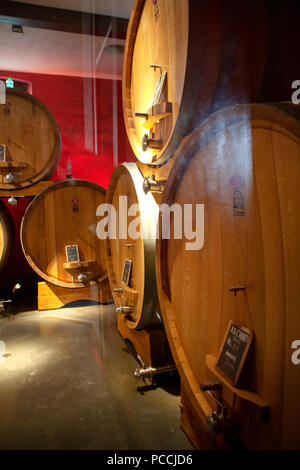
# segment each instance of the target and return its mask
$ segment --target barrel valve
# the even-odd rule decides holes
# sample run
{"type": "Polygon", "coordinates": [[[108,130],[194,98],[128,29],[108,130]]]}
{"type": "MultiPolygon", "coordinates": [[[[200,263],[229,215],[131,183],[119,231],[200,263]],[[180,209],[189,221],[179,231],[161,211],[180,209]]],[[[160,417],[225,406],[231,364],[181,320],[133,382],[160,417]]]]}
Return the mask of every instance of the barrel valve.
{"type": "Polygon", "coordinates": [[[161,148],[161,141],[156,139],[151,138],[146,134],[145,133],[142,139],[142,147],[143,151],[146,151],[148,148],[160,150],[161,148]]]}
{"type": "Polygon", "coordinates": [[[21,285],[20,283],[16,283],[13,288],[12,291],[12,299],[4,300],[0,300],[0,314],[6,315],[6,308],[7,304],[11,304],[11,302],[13,306],[16,302],[16,292],[20,290],[22,286],[21,285]]]}
{"type": "Polygon", "coordinates": [[[214,382],[212,383],[206,383],[200,385],[200,389],[208,394],[211,399],[216,402],[218,408],[218,412],[214,410],[211,415],[207,417],[207,427],[209,432],[213,435],[226,431],[229,427],[231,419],[231,417],[227,409],[216,397],[211,391],[217,391],[222,392],[222,384],[218,382],[214,382]]]}
{"type": "Polygon", "coordinates": [[[221,420],[219,415],[214,411],[212,415],[207,418],[207,427],[210,434],[214,435],[220,433],[222,430],[221,420]]]}
{"type": "Polygon", "coordinates": [[[77,278],[77,280],[79,283],[83,283],[87,280],[87,276],[85,274],[81,273],[80,273],[77,278]]]}
{"type": "Polygon", "coordinates": [[[176,366],[173,364],[167,365],[160,367],[150,367],[152,366],[146,367],[146,366],[142,360],[139,355],[137,357],[142,367],[141,368],[137,368],[134,373],[135,378],[139,380],[144,380],[147,378],[152,378],[154,375],[169,372],[176,370],[176,366]]]}
{"type": "Polygon", "coordinates": [[[233,424],[232,416],[231,415],[226,408],[223,407],[220,413],[217,413],[215,410],[212,414],[212,415],[207,418],[207,426],[208,430],[211,434],[213,436],[216,434],[228,431],[232,428],[233,424]]]}
{"type": "Polygon", "coordinates": [[[13,301],[11,300],[0,300],[0,314],[3,313],[4,315],[5,311],[5,308],[7,303],[11,303],[13,301]]]}
{"type": "Polygon", "coordinates": [[[8,199],[8,203],[13,206],[17,206],[18,202],[16,198],[13,196],[12,196],[8,199]]]}
{"type": "Polygon", "coordinates": [[[14,175],[11,172],[9,173],[5,176],[5,182],[11,184],[9,183],[13,183],[15,179],[14,175]]]}
{"type": "Polygon", "coordinates": [[[155,175],[152,175],[152,177],[145,177],[143,183],[143,189],[146,194],[149,192],[162,193],[164,188],[165,182],[161,181],[156,181],[155,179],[155,175]]]}
{"type": "Polygon", "coordinates": [[[120,306],[116,308],[116,312],[119,314],[127,313],[131,313],[132,311],[132,307],[128,306],[120,306]]]}

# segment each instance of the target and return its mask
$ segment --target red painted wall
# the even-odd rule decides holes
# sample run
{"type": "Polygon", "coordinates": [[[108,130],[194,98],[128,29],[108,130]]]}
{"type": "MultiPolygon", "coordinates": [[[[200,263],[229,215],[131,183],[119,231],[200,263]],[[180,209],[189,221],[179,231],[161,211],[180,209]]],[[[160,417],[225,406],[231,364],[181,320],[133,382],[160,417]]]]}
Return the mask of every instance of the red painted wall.
{"type": "MultiPolygon", "coordinates": [[[[59,127],[62,143],[62,150],[60,162],[52,180],[61,180],[66,178],[66,162],[70,158],[72,162],[72,173],[74,178],[80,178],[92,181],[106,188],[115,166],[114,161],[113,125],[114,117],[117,124],[117,129],[115,133],[115,153],[118,147],[117,164],[127,161],[136,161],[127,137],[123,119],[122,104],[121,82],[100,79],[96,79],[94,84],[91,79],[84,80],[84,78],[34,74],[0,70],[0,77],[11,75],[13,78],[32,82],[32,94],[45,104],[53,115],[59,127]],[[84,92],[85,86],[92,93],[86,101],[86,114],[84,103],[84,92]],[[90,122],[89,128],[85,130],[85,123],[90,122]],[[96,141],[95,143],[95,121],[97,126],[96,141]],[[112,98],[115,91],[115,100],[112,98]],[[86,147],[90,144],[90,148],[86,147]]],[[[3,200],[9,208],[14,222],[15,236],[13,250],[3,271],[0,275],[0,289],[8,286],[12,287],[15,282],[31,283],[37,280],[37,276],[28,264],[23,254],[19,236],[21,220],[28,204],[32,198],[19,198],[17,207],[11,207],[3,197],[3,200]]]]}
{"type": "Polygon", "coordinates": [[[110,177],[115,166],[113,159],[114,145],[118,149],[117,154],[118,163],[129,161],[136,161],[127,137],[123,119],[121,81],[115,81],[100,79],[96,79],[94,83],[92,79],[85,79],[78,77],[73,77],[33,74],[0,70],[0,76],[9,76],[13,78],[32,82],[32,94],[45,104],[54,116],[60,130],[62,142],[62,150],[60,163],[52,179],[57,180],[65,179],[67,158],[71,158],[74,178],[86,179],[107,187],[110,177]],[[117,122],[117,129],[115,137],[115,143],[113,143],[113,116],[117,122]],[[92,95],[85,99],[85,86],[92,95]],[[114,102],[113,96],[114,89],[116,98],[114,102]],[[91,123],[86,130],[84,125],[91,123]],[[95,122],[97,129],[95,133],[95,122]]]}

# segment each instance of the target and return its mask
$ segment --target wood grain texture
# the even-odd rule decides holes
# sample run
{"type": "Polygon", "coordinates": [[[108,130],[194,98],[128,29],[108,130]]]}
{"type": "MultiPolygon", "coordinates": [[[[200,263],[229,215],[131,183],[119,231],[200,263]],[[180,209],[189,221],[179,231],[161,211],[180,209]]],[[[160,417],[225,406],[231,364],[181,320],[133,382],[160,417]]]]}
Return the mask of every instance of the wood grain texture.
{"type": "Polygon", "coordinates": [[[197,251],[185,250],[186,240],[158,240],[156,253],[158,293],[165,326],[175,361],[185,382],[185,390],[197,411],[198,417],[205,423],[209,412],[207,396],[200,391],[200,383],[213,381],[217,378],[206,365],[206,355],[217,356],[230,320],[239,321],[254,332],[254,343],[247,358],[238,386],[259,395],[270,408],[271,421],[260,423],[252,404],[240,398],[231,402],[241,421],[239,437],[248,447],[263,448],[300,448],[299,433],[295,430],[300,420],[298,401],[300,390],[300,369],[291,362],[291,343],[300,336],[299,310],[300,306],[299,194],[300,172],[300,123],[290,116],[269,106],[257,105],[242,105],[225,109],[211,116],[180,146],[162,198],[162,203],[204,204],[204,248],[197,251]],[[236,296],[228,289],[233,286],[245,286],[245,291],[238,292],[236,296]]]}
{"type": "Polygon", "coordinates": [[[40,181],[35,184],[31,186],[18,189],[17,194],[15,189],[8,189],[10,190],[2,189],[0,193],[0,194],[2,198],[8,198],[12,196],[18,197],[22,197],[35,196],[37,195],[45,189],[54,184],[54,181],[40,181]]]}
{"type": "Polygon", "coordinates": [[[4,203],[0,200],[0,271],[3,270],[7,261],[12,248],[14,237],[14,230],[12,218],[7,208],[4,203]]]}
{"type": "Polygon", "coordinates": [[[183,429],[197,450],[213,450],[216,446],[214,442],[210,437],[205,427],[199,418],[197,411],[195,411],[193,404],[191,400],[191,395],[185,390],[185,386],[183,381],[181,381],[180,405],[181,419],[181,425],[183,429]]]}
{"type": "Polygon", "coordinates": [[[126,319],[123,315],[117,314],[117,327],[119,332],[123,339],[129,340],[132,344],[136,352],[140,357],[146,366],[159,367],[173,362],[166,335],[161,323],[157,324],[152,324],[140,330],[128,328],[126,319]]]}
{"type": "Polygon", "coordinates": [[[124,119],[128,136],[133,150],[138,160],[154,166],[164,164],[175,152],[182,138],[191,132],[195,127],[212,113],[226,106],[240,103],[289,100],[291,95],[290,85],[297,75],[297,65],[292,52],[294,45],[299,42],[299,30],[294,17],[300,6],[293,1],[291,5],[282,0],[273,3],[268,0],[228,0],[224,2],[220,0],[204,0],[200,2],[192,0],[167,0],[154,2],[150,0],[135,0],[128,26],[124,59],[122,88],[124,119]],[[166,82],[161,101],[171,103],[173,112],[157,122],[150,116],[155,88],[161,73],[167,72],[166,82]],[[153,125],[149,131],[162,145],[160,150],[150,149],[143,151],[141,142],[146,130],[144,126],[145,118],[135,116],[135,113],[146,113],[153,125]],[[161,69],[150,67],[151,64],[161,65],[161,69]],[[281,70],[284,70],[284,79],[280,80],[281,70]]]}
{"type": "Polygon", "coordinates": [[[106,239],[107,270],[116,306],[133,306],[131,314],[127,319],[127,327],[135,329],[140,329],[150,324],[157,307],[157,296],[155,274],[155,260],[156,228],[158,209],[156,202],[151,193],[145,194],[143,190],[143,177],[135,163],[127,163],[118,166],[112,176],[108,188],[106,202],[114,206],[116,213],[116,239],[106,239]],[[122,276],[125,259],[132,261],[130,283],[127,287],[122,281],[122,276]],[[145,239],[140,236],[136,239],[131,238],[128,228],[140,216],[140,221],[136,231],[145,234],[145,239]],[[121,219],[126,219],[127,209],[135,204],[137,205],[135,215],[129,215],[124,224],[125,233],[121,236],[120,231],[121,219]],[[120,208],[120,196],[127,205],[120,208]],[[116,289],[123,289],[117,293],[116,289]],[[134,298],[135,305],[131,304],[134,298]],[[134,296],[130,294],[131,290],[134,296]]]}
{"type": "Polygon", "coordinates": [[[107,278],[100,283],[96,282],[89,286],[79,289],[70,289],[54,285],[47,282],[38,282],[38,310],[48,310],[57,309],[66,306],[72,302],[76,302],[84,300],[96,302],[100,304],[106,304],[112,302],[112,298],[108,280],[107,278]]]}
{"type": "Polygon", "coordinates": [[[7,105],[0,105],[0,143],[7,145],[6,163],[11,165],[11,167],[1,165],[0,172],[0,189],[6,190],[23,188],[31,185],[43,179],[50,178],[58,164],[61,151],[61,143],[60,134],[56,123],[52,115],[46,106],[33,96],[22,91],[11,89],[7,89],[6,94],[7,105]],[[10,171],[15,178],[14,182],[9,184],[5,182],[5,177],[10,171]]]}
{"type": "Polygon", "coordinates": [[[97,237],[96,230],[97,221],[96,213],[97,207],[105,201],[106,190],[100,186],[84,180],[71,179],[53,184],[35,197],[28,207],[23,218],[21,228],[21,237],[22,247],[26,258],[30,265],[43,279],[60,287],[75,288],[87,287],[91,282],[104,276],[106,271],[104,242],[97,237]],[[65,245],[78,245],[81,262],[94,262],[92,263],[84,263],[83,267],[77,266],[73,269],[65,269],[64,265],[67,261],[65,251],[65,245]],[[87,281],[83,283],[76,281],[80,272],[87,276],[87,281]]]}

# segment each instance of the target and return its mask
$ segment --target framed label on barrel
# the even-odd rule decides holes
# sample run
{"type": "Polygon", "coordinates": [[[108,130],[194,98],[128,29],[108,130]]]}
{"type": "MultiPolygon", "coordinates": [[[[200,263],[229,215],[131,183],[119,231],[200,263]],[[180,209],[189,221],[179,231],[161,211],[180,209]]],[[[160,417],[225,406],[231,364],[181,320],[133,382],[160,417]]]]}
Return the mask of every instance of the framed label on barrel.
{"type": "Polygon", "coordinates": [[[65,246],[67,262],[78,262],[79,260],[79,254],[78,245],[67,245],[69,246],[65,246]]]}
{"type": "Polygon", "coordinates": [[[6,145],[0,145],[0,162],[5,162],[6,160],[6,145]]]}
{"type": "Polygon", "coordinates": [[[122,277],[121,281],[127,285],[129,284],[130,275],[131,271],[132,262],[131,261],[126,259],[124,262],[122,277]]]}
{"type": "Polygon", "coordinates": [[[237,322],[230,321],[216,364],[216,369],[224,375],[233,385],[237,384],[239,377],[253,338],[253,332],[243,325],[237,322]]]}

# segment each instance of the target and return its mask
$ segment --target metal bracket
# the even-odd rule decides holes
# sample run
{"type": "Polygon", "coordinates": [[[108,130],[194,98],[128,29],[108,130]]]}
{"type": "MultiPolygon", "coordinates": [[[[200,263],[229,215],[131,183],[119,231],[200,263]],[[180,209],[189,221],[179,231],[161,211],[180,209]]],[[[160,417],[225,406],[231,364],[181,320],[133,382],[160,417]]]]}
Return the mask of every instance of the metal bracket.
{"type": "Polygon", "coordinates": [[[135,112],[135,117],[139,117],[143,118],[148,119],[148,115],[147,113],[135,112]]]}
{"type": "Polygon", "coordinates": [[[142,147],[143,151],[146,151],[148,148],[160,150],[162,146],[162,144],[160,140],[158,140],[151,138],[146,134],[145,133],[142,139],[142,147]]]}
{"type": "Polygon", "coordinates": [[[123,293],[123,288],[113,288],[113,292],[116,293],[123,293]]]}
{"type": "Polygon", "coordinates": [[[162,66],[157,64],[150,64],[150,67],[154,69],[152,70],[156,71],[157,67],[160,71],[160,75],[162,75],[162,66]]]}
{"type": "Polygon", "coordinates": [[[228,410],[223,403],[218,400],[212,392],[213,391],[222,391],[222,384],[219,382],[215,382],[211,383],[200,384],[200,390],[206,392],[213,401],[215,401],[219,408],[219,412],[214,411],[207,419],[207,426],[208,430],[212,436],[219,433],[223,432],[227,429],[230,422],[230,416],[228,410]]]}
{"type": "Polygon", "coordinates": [[[232,286],[234,287],[230,287],[229,290],[230,291],[234,293],[234,296],[236,296],[238,291],[245,291],[245,287],[243,286],[232,286]]]}
{"type": "Polygon", "coordinates": [[[219,382],[214,382],[210,383],[200,384],[200,390],[203,391],[210,391],[215,390],[222,391],[222,384],[219,382]]]}

